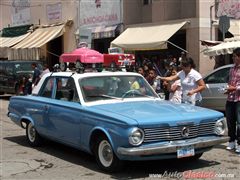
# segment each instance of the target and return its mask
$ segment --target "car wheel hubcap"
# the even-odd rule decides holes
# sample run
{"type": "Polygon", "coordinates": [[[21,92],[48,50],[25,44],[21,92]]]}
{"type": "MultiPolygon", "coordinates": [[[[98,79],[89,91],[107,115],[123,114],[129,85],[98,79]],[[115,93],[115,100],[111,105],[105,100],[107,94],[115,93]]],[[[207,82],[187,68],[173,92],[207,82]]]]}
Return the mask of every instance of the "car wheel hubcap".
{"type": "Polygon", "coordinates": [[[28,127],[28,136],[30,141],[33,142],[35,141],[36,131],[34,127],[33,127],[31,123],[30,123],[28,127]]]}
{"type": "Polygon", "coordinates": [[[99,159],[103,166],[108,167],[112,164],[113,158],[113,152],[111,146],[108,141],[104,140],[105,141],[101,141],[101,144],[100,142],[98,151],[99,157],[99,159]]]}

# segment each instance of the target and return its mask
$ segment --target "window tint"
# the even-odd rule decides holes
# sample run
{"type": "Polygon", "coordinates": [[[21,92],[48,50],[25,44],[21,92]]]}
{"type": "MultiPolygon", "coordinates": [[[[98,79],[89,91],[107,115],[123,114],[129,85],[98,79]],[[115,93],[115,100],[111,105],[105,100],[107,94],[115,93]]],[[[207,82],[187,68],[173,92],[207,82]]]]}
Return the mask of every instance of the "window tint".
{"type": "Polygon", "coordinates": [[[88,77],[80,80],[79,83],[80,86],[83,94],[83,97],[86,102],[102,100],[105,100],[121,98],[139,98],[148,96],[152,97],[156,97],[156,95],[149,85],[142,77],[134,76],[103,76],[101,77],[88,77]]]}
{"type": "Polygon", "coordinates": [[[218,83],[227,83],[229,78],[229,74],[230,68],[225,68],[220,70],[219,70],[208,76],[204,79],[205,83],[209,84],[218,83]]]}
{"type": "Polygon", "coordinates": [[[51,77],[45,80],[43,91],[42,89],[40,96],[45,97],[51,98],[52,97],[52,93],[54,84],[54,77],[51,77]]]}
{"type": "Polygon", "coordinates": [[[12,75],[14,72],[13,64],[7,64],[6,66],[6,70],[7,74],[12,75]]]}
{"type": "Polygon", "coordinates": [[[54,99],[68,101],[79,102],[79,97],[76,88],[73,78],[69,77],[54,77],[50,76],[44,83],[43,88],[41,92],[40,96],[45,97],[52,98],[54,88],[56,91],[55,96],[53,96],[54,99]]]}
{"type": "MultiPolygon", "coordinates": [[[[18,62],[20,63],[16,63],[14,64],[16,71],[16,72],[27,71],[33,71],[31,64],[32,66],[32,62],[28,62],[24,63],[25,62],[18,62]]],[[[42,65],[39,63],[37,63],[37,66],[40,71],[42,71],[42,65]]]]}
{"type": "Polygon", "coordinates": [[[77,92],[73,78],[65,77],[59,77],[57,78],[56,79],[56,85],[57,83],[56,94],[55,99],[67,101],[70,101],[79,102],[79,98],[77,92]]]}
{"type": "Polygon", "coordinates": [[[0,63],[0,74],[3,75],[5,70],[4,65],[3,63],[0,63]]]}

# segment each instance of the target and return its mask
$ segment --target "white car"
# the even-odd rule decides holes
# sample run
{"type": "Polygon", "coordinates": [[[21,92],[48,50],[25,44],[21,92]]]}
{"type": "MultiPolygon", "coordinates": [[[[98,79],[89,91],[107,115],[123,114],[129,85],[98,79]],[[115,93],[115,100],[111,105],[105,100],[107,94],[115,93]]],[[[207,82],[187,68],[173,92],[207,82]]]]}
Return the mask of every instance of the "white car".
{"type": "Polygon", "coordinates": [[[203,79],[206,84],[206,88],[202,93],[203,100],[202,101],[202,106],[208,108],[214,109],[222,111],[225,111],[225,107],[227,96],[228,95],[224,94],[224,88],[226,88],[228,80],[229,80],[229,72],[231,67],[233,67],[233,64],[229,64],[218,68],[214,70],[203,78],[203,79]]]}

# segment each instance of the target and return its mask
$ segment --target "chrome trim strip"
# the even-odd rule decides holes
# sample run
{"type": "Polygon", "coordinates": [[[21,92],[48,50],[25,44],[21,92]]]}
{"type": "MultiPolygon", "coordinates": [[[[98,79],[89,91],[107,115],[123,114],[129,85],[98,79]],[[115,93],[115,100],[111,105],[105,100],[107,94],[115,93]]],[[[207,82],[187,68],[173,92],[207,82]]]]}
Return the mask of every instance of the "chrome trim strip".
{"type": "Polygon", "coordinates": [[[118,153],[122,155],[135,155],[139,156],[144,155],[154,155],[161,154],[172,153],[177,152],[177,149],[181,147],[192,145],[195,149],[211,147],[222,143],[228,142],[229,138],[230,137],[216,137],[210,136],[212,137],[206,136],[208,137],[200,137],[192,139],[175,141],[168,141],[168,142],[155,145],[149,145],[137,147],[128,148],[120,147],[117,150],[118,153]]]}

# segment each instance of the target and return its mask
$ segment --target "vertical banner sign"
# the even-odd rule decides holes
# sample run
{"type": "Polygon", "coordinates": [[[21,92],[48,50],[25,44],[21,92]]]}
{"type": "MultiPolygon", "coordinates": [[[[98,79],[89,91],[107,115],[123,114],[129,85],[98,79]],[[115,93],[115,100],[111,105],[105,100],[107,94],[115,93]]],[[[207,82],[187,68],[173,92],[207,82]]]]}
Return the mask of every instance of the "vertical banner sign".
{"type": "Polygon", "coordinates": [[[230,18],[236,19],[240,19],[240,0],[219,0],[218,4],[217,17],[224,16],[226,16],[230,18]]]}
{"type": "Polygon", "coordinates": [[[47,15],[48,21],[61,21],[62,17],[62,5],[61,3],[58,3],[54,4],[48,4],[46,8],[47,10],[47,15]]]}
{"type": "Polygon", "coordinates": [[[121,8],[121,0],[81,0],[80,3],[80,26],[86,28],[100,26],[105,26],[119,24],[121,20],[120,14],[121,8]]]}
{"type": "Polygon", "coordinates": [[[30,4],[29,0],[12,0],[12,25],[15,26],[30,24],[30,4]]]}

